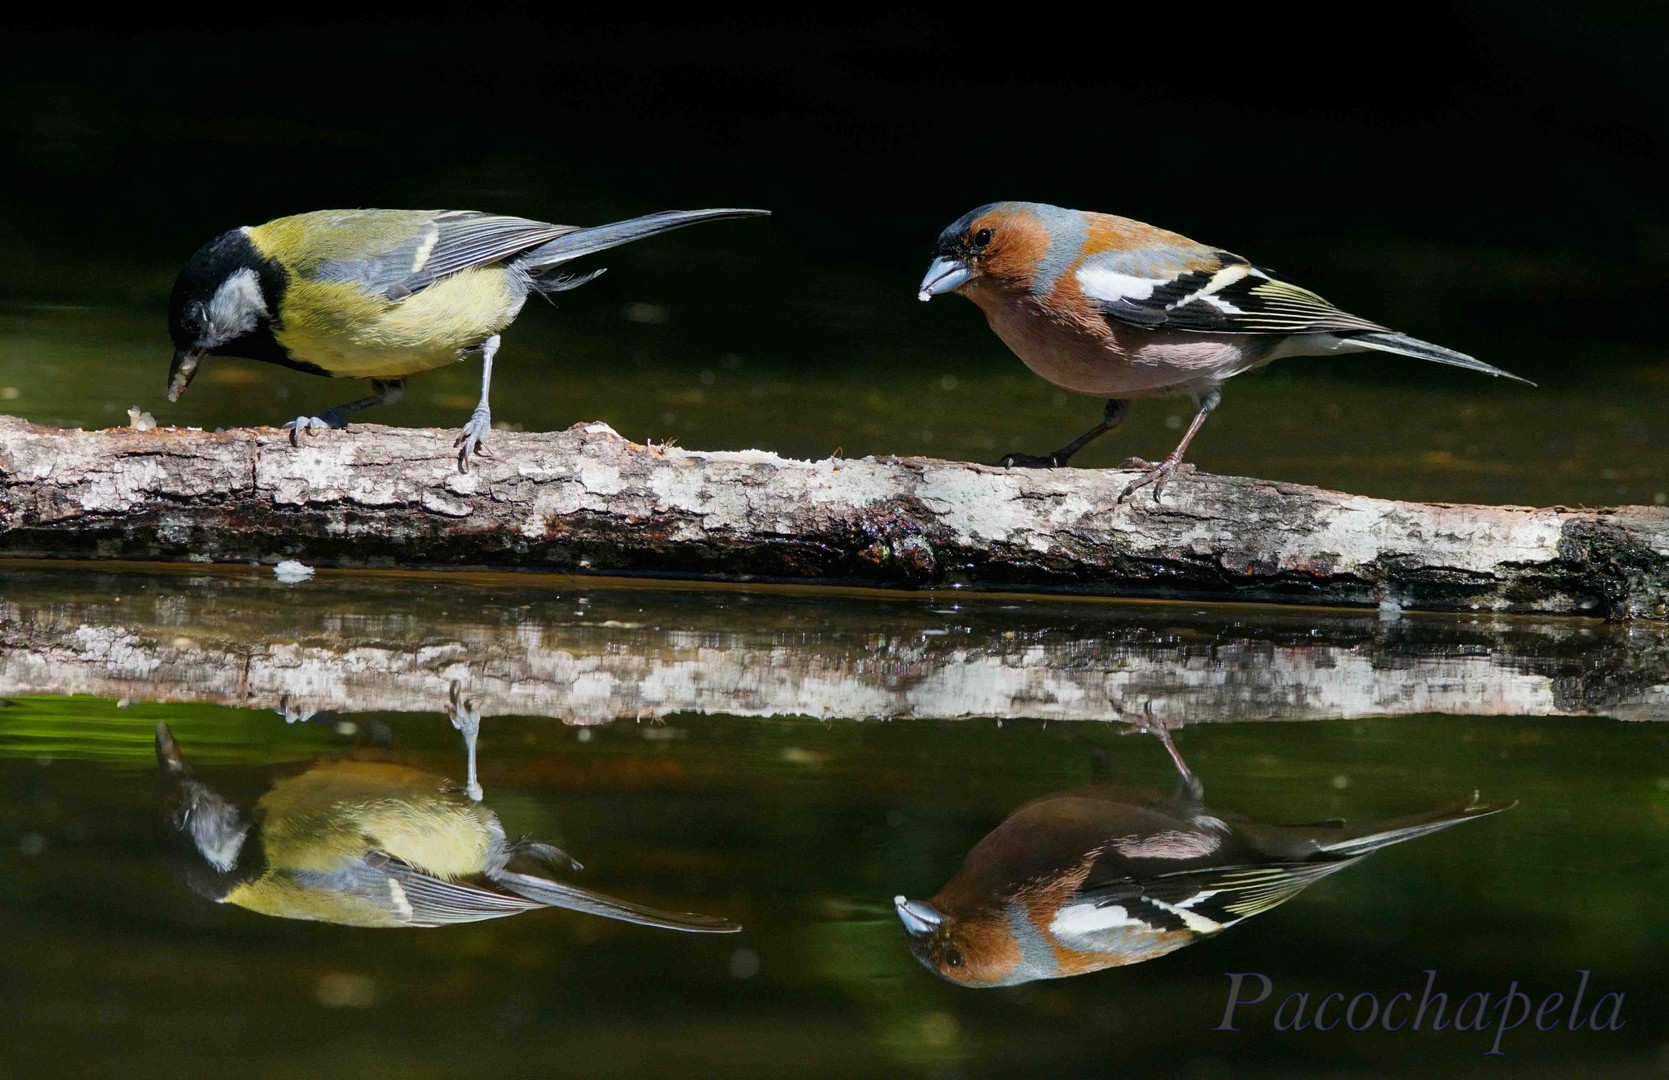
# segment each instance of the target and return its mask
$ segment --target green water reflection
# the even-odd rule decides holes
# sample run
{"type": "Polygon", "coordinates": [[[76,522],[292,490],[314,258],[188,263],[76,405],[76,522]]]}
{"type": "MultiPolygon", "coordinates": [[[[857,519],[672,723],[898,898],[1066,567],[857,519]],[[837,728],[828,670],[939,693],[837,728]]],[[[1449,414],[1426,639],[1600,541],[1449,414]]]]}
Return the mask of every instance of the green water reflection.
{"type": "MultiPolygon", "coordinates": [[[[1253,1022],[1240,1035],[1214,1034],[1229,971],[1266,971],[1285,992],[1419,987],[1422,967],[1437,968],[1447,988],[1503,994],[1510,979],[1546,994],[1589,967],[1606,990],[1625,991],[1630,1026],[1618,1033],[1516,1032],[1506,1042],[1516,1065],[1587,1062],[1617,1075],[1651,1066],[1661,1032],[1665,868],[1658,857],[1669,823],[1660,733],[1597,721],[1467,723],[1445,718],[1197,728],[1180,736],[1185,753],[1213,781],[1213,803],[1270,819],[1305,820],[1390,814],[1476,786],[1523,800],[1514,813],[1387,851],[1220,938],[1145,965],[1037,986],[976,993],[945,984],[915,965],[888,900],[895,892],[929,893],[983,833],[1021,802],[1083,781],[1084,750],[1059,732],[1017,722],[852,724],[681,717],[665,724],[572,730],[544,721],[496,720],[483,733],[482,781],[509,831],[549,837],[587,856],[587,885],[634,897],[723,910],[748,926],[742,936],[702,940],[555,911],[430,932],[375,932],[271,919],[200,900],[163,870],[149,825],[155,792],[148,738],[159,718],[218,746],[216,782],[258,790],[274,767],[291,772],[354,741],[327,725],[289,726],[269,712],[26,698],[0,711],[8,742],[0,816],[7,842],[4,1041],[29,1075],[179,1075],[209,1060],[237,1060],[253,1074],[485,1075],[516,1071],[516,1061],[586,1062],[585,1075],[640,1075],[670,1068],[713,1075],[828,1075],[940,1064],[967,1076],[1125,1067],[1150,1075],[1213,1075],[1232,1059],[1237,1074],[1280,1075],[1290,1055],[1385,1074],[1421,1061],[1441,1076],[1468,1070],[1487,1048],[1487,1035],[1276,1034],[1253,1022]],[[46,749],[93,719],[127,735],[102,757],[55,758],[46,749]]],[[[387,724],[410,760],[459,778],[462,755],[445,718],[353,717],[387,724]]],[[[1171,766],[1151,740],[1112,739],[1117,765],[1138,784],[1163,787],[1171,766]]]]}
{"type": "Polygon", "coordinates": [[[514,1075],[526,1069],[584,1075],[1301,1075],[1320,1067],[1354,1075],[1472,1075],[1494,1033],[1275,1032],[1269,1009],[1244,1010],[1240,1033],[1217,1032],[1231,971],[1267,972],[1279,994],[1419,990],[1429,967],[1450,995],[1573,992],[1579,968],[1593,971],[1590,994],[1625,993],[1622,1031],[1514,1030],[1502,1040],[1513,1069],[1528,1075],[1653,1075],[1662,1054],[1669,800],[1661,643],[1650,634],[1576,621],[1429,619],[1151,604],[817,596],[805,590],[648,589],[562,579],[341,574],[279,587],[266,570],[143,574],[9,567],[0,612],[0,922],[0,1043],[18,1075],[179,1076],[225,1061],[252,1075],[514,1075]],[[1168,791],[1176,775],[1158,742],[1114,720],[1164,721],[1218,809],[1259,821],[1371,820],[1443,805],[1472,792],[1520,803],[1512,812],[1387,849],[1222,935],[1146,964],[977,993],[938,980],[913,959],[891,898],[932,896],[980,839],[1026,802],[1084,784],[1090,736],[1130,787],[1168,791]],[[460,783],[466,760],[446,704],[454,680],[483,711],[479,781],[508,834],[546,839],[581,857],[583,887],[658,907],[724,914],[747,928],[740,935],[675,935],[561,910],[426,931],[376,931],[271,918],[201,899],[170,876],[153,835],[156,723],[167,722],[214,789],[245,801],[317,761],[372,750],[460,783]]]}

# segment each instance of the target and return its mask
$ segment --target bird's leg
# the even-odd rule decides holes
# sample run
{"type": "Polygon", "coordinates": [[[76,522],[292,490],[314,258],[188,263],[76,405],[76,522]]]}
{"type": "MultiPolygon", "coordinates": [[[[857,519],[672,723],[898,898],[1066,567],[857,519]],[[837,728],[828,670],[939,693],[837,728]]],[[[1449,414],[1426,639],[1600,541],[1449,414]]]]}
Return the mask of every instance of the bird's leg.
{"type": "Polygon", "coordinates": [[[1107,400],[1102,421],[1065,446],[1050,454],[1042,456],[1011,452],[995,464],[1002,467],[1049,468],[1064,466],[1070,458],[1096,439],[1117,427],[1128,413],[1129,402],[1121,400],[1107,400]]]}
{"type": "Polygon", "coordinates": [[[369,407],[394,404],[402,398],[404,391],[404,379],[385,380],[373,379],[371,383],[374,391],[372,395],[328,409],[315,416],[301,416],[282,425],[282,429],[289,429],[292,445],[300,446],[300,437],[304,432],[310,434],[329,429],[346,429],[349,415],[369,407]]]}
{"type": "Polygon", "coordinates": [[[1155,463],[1138,458],[1132,458],[1125,462],[1125,467],[1134,467],[1146,470],[1142,476],[1132,481],[1124,489],[1116,501],[1121,504],[1142,487],[1153,485],[1153,500],[1158,504],[1162,492],[1171,478],[1193,472],[1195,466],[1183,463],[1182,459],[1189,445],[1202,426],[1206,418],[1222,400],[1220,390],[1214,387],[1201,393],[1197,401],[1197,410],[1188,429],[1177,447],[1161,462],[1155,463]]]}
{"type": "Polygon", "coordinates": [[[1179,773],[1178,797],[1194,803],[1202,802],[1204,798],[1203,784],[1191,770],[1181,756],[1173,741],[1168,729],[1161,723],[1146,724],[1146,730],[1155,735],[1161,742],[1179,773]]]}
{"type": "Polygon", "coordinates": [[[491,417],[489,403],[489,393],[493,360],[500,343],[500,336],[495,334],[481,345],[482,363],[482,388],[479,402],[455,443],[459,448],[459,468],[462,473],[468,473],[468,460],[471,453],[484,456],[491,456],[486,449],[486,438],[491,429],[491,417]]]}
{"type": "Polygon", "coordinates": [[[477,744],[480,727],[480,715],[472,700],[461,699],[459,682],[454,681],[450,687],[451,721],[455,729],[459,730],[465,741],[467,757],[467,770],[466,793],[473,802],[482,802],[484,793],[477,776],[477,744]]]}

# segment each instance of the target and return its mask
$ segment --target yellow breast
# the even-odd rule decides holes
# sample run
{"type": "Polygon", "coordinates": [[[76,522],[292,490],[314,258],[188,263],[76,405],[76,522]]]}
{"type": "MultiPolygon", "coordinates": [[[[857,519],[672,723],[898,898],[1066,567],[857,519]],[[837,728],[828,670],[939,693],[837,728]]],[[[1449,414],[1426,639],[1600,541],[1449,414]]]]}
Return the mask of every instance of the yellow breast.
{"type": "Polygon", "coordinates": [[[328,873],[374,849],[388,853],[419,870],[445,879],[480,874],[492,844],[497,824],[487,809],[464,799],[440,777],[413,768],[382,762],[333,762],[277,784],[258,803],[264,819],[263,839],[270,867],[278,871],[328,873]]]}
{"type": "Polygon", "coordinates": [[[526,296],[501,265],[462,270],[404,299],[391,302],[352,282],[293,279],[286,290],[274,337],[294,358],[319,366],[333,376],[395,378],[454,363],[511,323],[520,310],[526,296]]]}

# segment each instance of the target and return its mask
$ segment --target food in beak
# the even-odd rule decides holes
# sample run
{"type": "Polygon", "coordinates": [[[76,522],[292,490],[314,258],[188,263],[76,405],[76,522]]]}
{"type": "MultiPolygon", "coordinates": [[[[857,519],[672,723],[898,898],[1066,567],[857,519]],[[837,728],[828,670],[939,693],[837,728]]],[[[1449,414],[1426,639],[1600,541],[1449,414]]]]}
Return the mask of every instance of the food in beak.
{"type": "Polygon", "coordinates": [[[925,302],[938,295],[953,291],[965,284],[974,276],[972,270],[963,260],[942,256],[933,260],[920,286],[917,299],[925,302]]]}

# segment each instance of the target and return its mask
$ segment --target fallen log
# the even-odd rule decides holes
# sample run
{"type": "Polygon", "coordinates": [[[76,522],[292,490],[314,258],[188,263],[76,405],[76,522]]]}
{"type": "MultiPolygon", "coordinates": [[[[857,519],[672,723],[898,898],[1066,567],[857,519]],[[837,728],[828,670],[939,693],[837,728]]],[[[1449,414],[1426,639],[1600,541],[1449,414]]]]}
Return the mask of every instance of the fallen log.
{"type": "Polygon", "coordinates": [[[1465,716],[1604,716],[1627,721],[1669,721],[1669,631],[1663,627],[1484,615],[1317,614],[1282,608],[1248,619],[1244,609],[1048,600],[890,600],[878,597],[809,604],[800,589],[683,589],[570,578],[428,575],[418,588],[404,575],[327,571],[311,582],[284,586],[264,567],[87,574],[37,565],[12,567],[0,605],[0,697],[47,694],[338,714],[445,712],[454,688],[485,716],[539,716],[577,725],[693,715],[941,720],[981,718],[1186,724],[1326,720],[1440,713],[1465,716]]]}
{"type": "Polygon", "coordinates": [[[278,429],[62,431],[0,417],[0,556],[184,561],[296,561],[325,566],[490,567],[729,580],[1082,592],[1094,594],[1663,619],[1669,614],[1669,507],[1582,510],[1396,502],[1253,478],[1193,474],[1168,487],[1162,506],[1145,497],[1119,507],[1115,498],[1132,474],[1121,470],[1014,470],[920,458],[796,461],[763,451],[707,452],[634,444],[598,422],[551,433],[494,433],[493,452],[465,476],[457,473],[450,431],[364,426],[309,438],[296,450],[278,429]]]}

